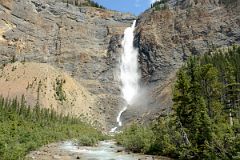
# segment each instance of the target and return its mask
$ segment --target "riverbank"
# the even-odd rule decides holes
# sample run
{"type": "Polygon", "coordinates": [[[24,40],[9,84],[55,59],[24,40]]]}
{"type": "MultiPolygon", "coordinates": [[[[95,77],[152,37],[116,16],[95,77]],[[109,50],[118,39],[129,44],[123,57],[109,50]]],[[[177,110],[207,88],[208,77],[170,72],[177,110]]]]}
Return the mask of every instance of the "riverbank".
{"type": "Polygon", "coordinates": [[[41,148],[37,151],[34,151],[28,154],[26,159],[29,160],[58,160],[56,159],[63,160],[73,160],[77,159],[86,160],[171,160],[168,158],[164,157],[160,157],[148,155],[143,155],[126,152],[123,147],[119,146],[118,147],[114,141],[101,141],[97,146],[93,147],[78,146],[71,141],[64,141],[66,142],[62,142],[50,144],[45,146],[41,148]]]}

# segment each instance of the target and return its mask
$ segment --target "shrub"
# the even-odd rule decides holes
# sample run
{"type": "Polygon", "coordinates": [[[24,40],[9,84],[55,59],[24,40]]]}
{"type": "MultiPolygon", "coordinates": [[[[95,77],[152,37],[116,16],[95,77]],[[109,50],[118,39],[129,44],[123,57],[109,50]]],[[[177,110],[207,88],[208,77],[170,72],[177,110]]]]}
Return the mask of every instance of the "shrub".
{"type": "Polygon", "coordinates": [[[150,128],[151,127],[143,127],[139,125],[135,124],[134,124],[129,127],[130,128],[125,129],[123,133],[118,134],[116,138],[118,143],[121,144],[126,147],[126,149],[136,152],[147,153],[150,149],[152,144],[154,143],[155,139],[153,132],[150,128]]]}
{"type": "Polygon", "coordinates": [[[65,92],[63,88],[63,84],[65,83],[65,80],[61,79],[58,79],[57,77],[56,82],[56,89],[55,87],[56,92],[55,96],[57,100],[61,101],[62,102],[66,100],[66,96],[65,92]]]}
{"type": "Polygon", "coordinates": [[[97,141],[96,137],[91,137],[84,135],[82,137],[81,135],[78,139],[78,144],[82,146],[92,146],[96,144],[98,140],[97,141]]]}

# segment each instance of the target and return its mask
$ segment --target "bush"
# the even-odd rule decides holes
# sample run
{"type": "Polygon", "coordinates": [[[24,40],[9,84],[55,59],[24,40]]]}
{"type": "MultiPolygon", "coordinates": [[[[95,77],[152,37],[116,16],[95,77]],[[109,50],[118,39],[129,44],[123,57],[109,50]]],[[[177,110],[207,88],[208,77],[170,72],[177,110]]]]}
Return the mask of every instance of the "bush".
{"type": "Polygon", "coordinates": [[[128,128],[124,130],[124,131],[116,136],[117,142],[122,145],[127,149],[132,151],[135,152],[147,153],[150,149],[152,144],[154,143],[155,139],[153,131],[149,128],[151,127],[143,127],[139,125],[135,124],[133,124],[128,128]]]}
{"type": "Polygon", "coordinates": [[[78,139],[78,144],[82,146],[92,146],[96,144],[98,140],[97,141],[96,137],[91,137],[84,135],[82,137],[81,135],[78,139]]]}
{"type": "Polygon", "coordinates": [[[55,95],[56,99],[62,102],[66,100],[66,94],[63,88],[63,84],[65,83],[65,80],[61,79],[58,79],[57,77],[56,82],[56,86],[55,91],[56,91],[55,95]]]}

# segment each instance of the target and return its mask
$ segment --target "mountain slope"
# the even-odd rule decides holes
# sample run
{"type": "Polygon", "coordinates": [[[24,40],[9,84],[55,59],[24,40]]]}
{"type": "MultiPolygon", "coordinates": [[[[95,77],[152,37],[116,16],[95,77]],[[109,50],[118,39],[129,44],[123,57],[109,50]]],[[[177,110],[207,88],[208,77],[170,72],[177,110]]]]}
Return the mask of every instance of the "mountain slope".
{"type": "MultiPolygon", "coordinates": [[[[189,56],[203,54],[208,51],[215,48],[230,46],[234,44],[240,44],[240,0],[229,1],[229,4],[224,4],[220,1],[196,0],[198,1],[184,0],[180,1],[170,0],[163,3],[148,10],[138,17],[137,26],[135,33],[135,45],[139,50],[139,59],[142,75],[143,84],[146,84],[149,89],[150,97],[152,97],[152,103],[145,107],[147,111],[142,110],[146,113],[148,118],[152,118],[154,113],[163,112],[162,109],[169,109],[172,105],[171,96],[172,82],[175,82],[175,73],[183,63],[189,56]]],[[[128,114],[126,113],[125,117],[131,117],[131,113],[140,111],[133,108],[133,111],[128,114]]]]}
{"type": "Polygon", "coordinates": [[[12,64],[8,64],[0,73],[0,84],[1,88],[0,93],[3,97],[8,97],[9,99],[13,99],[18,96],[19,101],[23,94],[25,98],[28,105],[33,106],[39,105],[39,106],[50,109],[54,109],[58,113],[64,115],[73,115],[79,117],[83,120],[91,123],[98,127],[102,127],[105,122],[104,116],[100,114],[101,105],[99,105],[99,108],[95,107],[98,100],[95,96],[88,92],[85,88],[80,85],[73,79],[68,75],[46,64],[34,63],[23,63],[17,62],[12,64]]]}
{"type": "Polygon", "coordinates": [[[65,72],[76,80],[92,94],[98,97],[98,105],[94,105],[94,109],[99,110],[112,126],[118,111],[121,107],[120,102],[119,82],[116,75],[117,62],[120,52],[109,54],[110,50],[120,50],[121,36],[125,28],[130,25],[135,17],[129,14],[106,10],[94,7],[78,6],[69,4],[56,0],[28,0],[24,1],[10,0],[0,0],[0,7],[0,64],[4,66],[12,61],[32,62],[41,63],[46,63],[65,72]]]}
{"type": "MultiPolygon", "coordinates": [[[[121,108],[122,101],[120,91],[120,84],[118,78],[119,57],[122,51],[121,46],[121,41],[125,27],[131,26],[132,21],[137,18],[131,15],[99,8],[74,5],[59,0],[28,0],[24,1],[10,0],[0,0],[0,63],[2,66],[15,61],[45,63],[64,72],[69,75],[91,94],[97,99],[94,108],[103,118],[109,128],[113,127],[118,113],[121,108]]],[[[190,0],[181,0],[183,1],[170,0],[165,4],[161,4],[148,10],[138,17],[135,33],[135,45],[139,50],[139,61],[142,74],[142,85],[147,88],[149,98],[143,97],[143,101],[148,103],[143,104],[141,109],[134,107],[130,108],[123,116],[127,119],[134,119],[137,117],[146,117],[146,119],[152,119],[156,113],[163,113],[162,109],[168,109],[172,106],[171,98],[171,94],[172,83],[175,79],[175,73],[189,56],[193,54],[202,54],[212,48],[227,46],[240,43],[240,25],[239,0],[229,4],[225,4],[221,1],[203,0],[194,1],[190,0]]]]}

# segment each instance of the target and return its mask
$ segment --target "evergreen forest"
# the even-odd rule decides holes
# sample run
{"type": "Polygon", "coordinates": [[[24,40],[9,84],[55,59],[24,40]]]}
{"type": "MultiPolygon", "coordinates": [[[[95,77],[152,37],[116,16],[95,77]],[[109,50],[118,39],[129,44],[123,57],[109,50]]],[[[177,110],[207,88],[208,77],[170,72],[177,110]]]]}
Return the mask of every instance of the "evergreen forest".
{"type": "Polygon", "coordinates": [[[162,115],[156,120],[148,126],[144,126],[136,123],[126,129],[121,133],[116,136],[117,141],[131,151],[152,154],[167,156],[178,159],[192,159],[196,160],[209,159],[213,160],[216,159],[240,159],[240,46],[234,46],[232,47],[211,51],[202,56],[197,56],[191,57],[181,69],[177,72],[177,79],[173,88],[173,107],[171,113],[162,115]]]}
{"type": "Polygon", "coordinates": [[[5,99],[1,97],[0,98],[0,159],[7,160],[24,159],[25,155],[30,151],[35,150],[43,145],[64,140],[76,139],[76,143],[80,143],[82,145],[92,145],[96,144],[98,140],[103,140],[105,137],[98,131],[86,124],[82,122],[77,118],[75,118],[68,116],[58,115],[55,111],[48,109],[40,109],[39,105],[32,108],[26,105],[23,96],[20,103],[17,99],[11,100],[5,99]]]}

